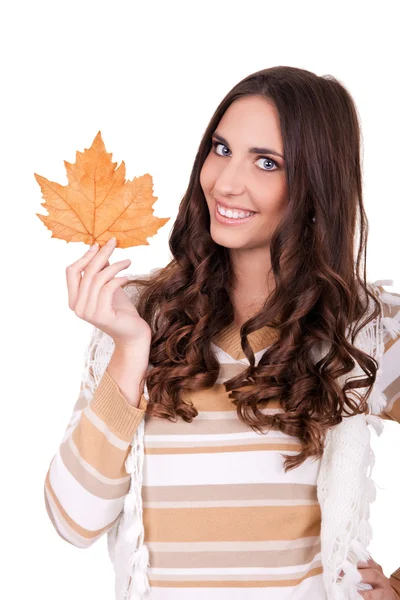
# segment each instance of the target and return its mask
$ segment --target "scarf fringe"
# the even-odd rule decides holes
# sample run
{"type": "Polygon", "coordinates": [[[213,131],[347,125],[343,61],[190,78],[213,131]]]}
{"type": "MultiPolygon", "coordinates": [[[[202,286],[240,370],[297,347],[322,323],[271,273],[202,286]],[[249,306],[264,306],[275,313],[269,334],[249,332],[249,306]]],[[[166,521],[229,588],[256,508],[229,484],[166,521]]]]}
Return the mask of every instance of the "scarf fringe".
{"type": "Polygon", "coordinates": [[[147,546],[143,544],[144,536],[143,517],[142,498],[141,494],[144,456],[143,437],[144,439],[144,420],[143,418],[133,438],[132,451],[128,456],[125,464],[127,472],[131,474],[131,484],[129,492],[126,497],[126,507],[123,514],[127,516],[127,521],[125,524],[124,543],[127,548],[131,548],[131,554],[128,559],[129,569],[131,576],[126,590],[123,596],[124,600],[140,600],[145,597],[150,591],[150,587],[147,574],[147,568],[149,565],[149,554],[147,546]]]}

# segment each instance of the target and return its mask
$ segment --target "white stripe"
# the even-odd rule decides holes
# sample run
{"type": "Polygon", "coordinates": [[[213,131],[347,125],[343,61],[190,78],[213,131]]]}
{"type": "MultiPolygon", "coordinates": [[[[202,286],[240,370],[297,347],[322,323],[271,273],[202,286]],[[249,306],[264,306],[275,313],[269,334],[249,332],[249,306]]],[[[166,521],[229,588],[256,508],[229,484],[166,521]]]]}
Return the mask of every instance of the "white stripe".
{"type": "Polygon", "coordinates": [[[87,546],[84,539],[75,532],[68,524],[63,518],[51,496],[46,487],[43,489],[50,507],[51,515],[56,524],[59,531],[56,533],[61,533],[71,544],[79,548],[86,548],[87,546]]]}
{"type": "MultiPolygon", "coordinates": [[[[248,452],[204,453],[183,455],[179,454],[157,455],[146,455],[143,477],[143,485],[159,485],[163,486],[186,485],[227,484],[258,483],[304,483],[316,485],[317,475],[320,465],[320,461],[314,457],[309,458],[301,465],[295,469],[284,472],[284,459],[278,451],[264,450],[248,452]]],[[[299,454],[298,452],[287,451],[283,452],[290,456],[299,454]]]]}
{"type": "Polygon", "coordinates": [[[196,588],[190,587],[190,589],[183,587],[155,587],[151,589],[151,594],[148,600],[189,600],[206,600],[249,600],[289,600],[302,600],[309,599],[328,600],[324,588],[322,574],[307,578],[295,587],[291,586],[273,587],[230,587],[225,589],[220,587],[202,587],[196,588]]]}

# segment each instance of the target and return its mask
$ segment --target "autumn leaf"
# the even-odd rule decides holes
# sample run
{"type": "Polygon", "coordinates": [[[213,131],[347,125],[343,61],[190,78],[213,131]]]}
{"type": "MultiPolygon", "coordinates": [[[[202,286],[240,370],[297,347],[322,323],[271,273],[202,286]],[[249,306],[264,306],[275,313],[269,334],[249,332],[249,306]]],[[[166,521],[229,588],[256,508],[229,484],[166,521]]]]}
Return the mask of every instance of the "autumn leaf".
{"type": "Polygon", "coordinates": [[[97,241],[102,247],[112,236],[117,239],[117,247],[124,248],[140,245],[149,245],[146,238],[154,236],[157,232],[169,219],[154,216],[152,207],[157,199],[153,194],[153,181],[150,173],[136,178],[131,181],[125,181],[125,164],[123,160],[117,169],[117,163],[111,160],[112,154],[107,152],[99,130],[90,148],[76,154],[76,161],[73,165],[64,160],[69,184],[65,186],[61,185],[35,173],[35,177],[41,188],[42,195],[45,200],[42,204],[48,212],[48,216],[35,213],[52,233],[52,237],[71,242],[83,242],[90,245],[97,241]]]}

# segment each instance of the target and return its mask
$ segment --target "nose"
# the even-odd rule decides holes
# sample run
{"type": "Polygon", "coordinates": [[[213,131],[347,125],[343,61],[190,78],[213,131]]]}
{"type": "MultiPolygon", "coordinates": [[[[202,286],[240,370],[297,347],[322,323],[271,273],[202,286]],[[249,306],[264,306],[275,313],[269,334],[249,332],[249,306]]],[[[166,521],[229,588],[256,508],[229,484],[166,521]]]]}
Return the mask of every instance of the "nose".
{"type": "Polygon", "coordinates": [[[214,188],[217,196],[238,195],[242,195],[245,189],[243,171],[240,165],[231,160],[226,162],[216,178],[214,188]]]}

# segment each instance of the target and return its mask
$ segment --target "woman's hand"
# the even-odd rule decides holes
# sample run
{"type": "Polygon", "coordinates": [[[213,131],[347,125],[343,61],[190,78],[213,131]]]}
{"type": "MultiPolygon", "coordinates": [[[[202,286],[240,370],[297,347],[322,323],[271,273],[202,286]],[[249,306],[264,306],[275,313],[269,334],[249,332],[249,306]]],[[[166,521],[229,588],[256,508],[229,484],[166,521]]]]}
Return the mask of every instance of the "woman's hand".
{"type": "Polygon", "coordinates": [[[115,247],[115,241],[109,242],[100,249],[96,248],[90,249],[78,260],[66,268],[66,274],[69,302],[69,306],[77,316],[97,327],[113,338],[114,342],[122,346],[133,346],[139,339],[151,337],[151,328],[139,315],[135,307],[120,286],[130,278],[125,277],[115,278],[116,273],[129,266],[131,261],[127,259],[110,265],[108,261],[115,247]]]}
{"type": "Polygon", "coordinates": [[[364,583],[370,584],[373,588],[372,590],[362,591],[357,592],[366,600],[399,600],[399,597],[396,591],[391,587],[390,580],[384,575],[382,567],[371,558],[366,563],[362,562],[357,563],[357,567],[362,577],[364,583]]]}

